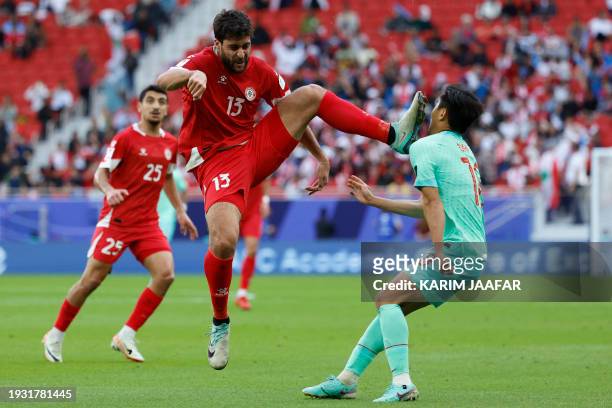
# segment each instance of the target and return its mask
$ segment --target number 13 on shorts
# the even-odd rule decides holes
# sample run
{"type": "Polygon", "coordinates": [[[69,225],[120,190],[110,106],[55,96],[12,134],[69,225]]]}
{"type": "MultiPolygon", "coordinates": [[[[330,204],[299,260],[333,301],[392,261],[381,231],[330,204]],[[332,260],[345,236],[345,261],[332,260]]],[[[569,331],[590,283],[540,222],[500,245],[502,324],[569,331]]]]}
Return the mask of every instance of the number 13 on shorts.
{"type": "Polygon", "coordinates": [[[215,190],[218,191],[223,188],[227,188],[230,184],[230,180],[229,173],[222,173],[216,177],[212,179],[213,182],[215,186],[215,190]]]}

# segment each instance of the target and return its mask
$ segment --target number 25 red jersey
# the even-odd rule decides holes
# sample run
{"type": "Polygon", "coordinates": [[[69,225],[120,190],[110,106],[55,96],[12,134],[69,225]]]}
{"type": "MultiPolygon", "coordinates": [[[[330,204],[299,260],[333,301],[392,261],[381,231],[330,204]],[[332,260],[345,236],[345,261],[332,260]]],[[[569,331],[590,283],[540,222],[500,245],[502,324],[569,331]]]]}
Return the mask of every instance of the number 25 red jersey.
{"type": "Polygon", "coordinates": [[[205,73],[207,77],[206,89],[201,99],[194,101],[187,88],[183,88],[183,123],[179,139],[179,150],[187,162],[186,170],[191,170],[216,151],[221,148],[242,144],[252,136],[252,130],[255,125],[255,117],[262,98],[272,106],[275,99],[283,98],[289,91],[288,86],[280,75],[264,61],[251,55],[247,67],[242,73],[235,73],[226,69],[220,57],[215,54],[212,47],[208,47],[180,62],[177,66],[192,70],[199,70],[205,73]]]}
{"type": "Polygon", "coordinates": [[[126,189],[129,193],[119,205],[111,208],[105,197],[97,227],[108,227],[112,225],[122,228],[133,229],[158,225],[157,205],[167,174],[173,171],[177,157],[178,143],[176,137],[160,129],[160,137],[146,135],[136,123],[120,132],[114,137],[99,167],[109,169],[110,173],[109,183],[116,189],[126,189]]]}

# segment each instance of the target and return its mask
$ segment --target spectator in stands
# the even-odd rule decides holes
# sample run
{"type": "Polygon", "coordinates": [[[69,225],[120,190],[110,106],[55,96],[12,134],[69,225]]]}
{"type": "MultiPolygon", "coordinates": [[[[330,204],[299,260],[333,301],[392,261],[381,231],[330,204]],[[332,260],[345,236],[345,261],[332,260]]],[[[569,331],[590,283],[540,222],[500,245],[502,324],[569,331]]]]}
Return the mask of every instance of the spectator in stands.
{"type": "Polygon", "coordinates": [[[320,22],[315,13],[313,9],[309,9],[300,26],[300,34],[305,35],[311,35],[317,33],[320,27],[320,22]]]}
{"type": "MultiPolygon", "coordinates": [[[[291,7],[293,4],[293,0],[269,0],[269,4],[270,10],[275,11],[284,8],[291,7]]],[[[268,0],[263,0],[260,2],[266,3],[267,1],[268,0]]],[[[259,0],[253,0],[256,2],[259,0]]]]}
{"type": "Polygon", "coordinates": [[[91,87],[92,87],[95,69],[95,65],[89,56],[89,52],[86,48],[82,48],[74,64],[74,70],[78,89],[81,102],[83,106],[83,116],[89,116],[91,107],[91,87]]]}
{"type": "Polygon", "coordinates": [[[328,218],[327,213],[327,209],[321,207],[319,217],[316,221],[315,225],[316,233],[316,239],[327,239],[332,238],[335,234],[335,227],[332,221],[328,218]]]}
{"type": "Polygon", "coordinates": [[[508,18],[512,18],[517,17],[518,13],[518,9],[516,5],[515,4],[514,0],[505,0],[501,11],[501,15],[508,18]]]}
{"type": "Polygon", "coordinates": [[[396,31],[401,32],[406,31],[412,27],[412,15],[405,7],[398,3],[393,6],[393,14],[392,18],[388,20],[385,24],[385,28],[390,31],[396,31]]]}
{"type": "Polygon", "coordinates": [[[251,0],[249,6],[257,10],[264,10],[270,7],[270,0],[251,0]]]}
{"type": "Polygon", "coordinates": [[[557,8],[555,0],[540,0],[537,6],[537,13],[541,16],[544,21],[546,21],[557,14],[557,8]]]}
{"type": "Polygon", "coordinates": [[[0,14],[5,14],[11,16],[16,14],[16,1],[14,0],[2,0],[0,3],[0,14]]]}
{"type": "Polygon", "coordinates": [[[590,35],[594,38],[602,41],[607,39],[612,33],[612,21],[606,16],[605,11],[601,10],[597,16],[592,18],[589,22],[589,27],[590,35]]]}
{"type": "Polygon", "coordinates": [[[15,54],[22,46],[25,39],[26,28],[23,22],[19,20],[19,19],[15,13],[2,25],[2,31],[4,35],[4,44],[7,49],[15,54]]]}
{"type": "Polygon", "coordinates": [[[348,0],[344,0],[343,5],[343,10],[336,15],[335,24],[336,28],[340,34],[346,38],[350,38],[357,34],[359,30],[360,26],[360,21],[359,17],[357,13],[351,9],[350,4],[348,0]]]}
{"type": "Polygon", "coordinates": [[[578,16],[574,16],[571,24],[568,28],[567,36],[569,40],[571,45],[575,46],[577,50],[582,51],[586,50],[588,45],[589,37],[589,32],[585,25],[583,24],[578,16]]]}
{"type": "Polygon", "coordinates": [[[281,75],[292,76],[304,61],[306,56],[304,45],[301,41],[295,41],[290,35],[283,35],[285,36],[280,36],[275,39],[272,44],[272,51],[276,58],[276,69],[281,75]]]}
{"type": "Polygon", "coordinates": [[[24,188],[30,187],[32,183],[30,183],[23,167],[24,166],[15,165],[10,168],[7,181],[7,186],[12,190],[18,190],[24,188]]]}
{"type": "Polygon", "coordinates": [[[6,150],[8,145],[10,136],[8,128],[6,124],[2,118],[0,118],[0,156],[2,156],[6,150]]]}
{"type": "Polygon", "coordinates": [[[134,75],[139,63],[137,54],[131,49],[127,49],[123,64],[126,74],[127,89],[129,94],[132,95],[134,94],[134,75]]]}
{"type": "Polygon", "coordinates": [[[41,126],[40,129],[40,140],[46,140],[48,132],[48,125],[53,117],[53,112],[51,107],[51,103],[50,96],[44,99],[42,107],[38,111],[36,115],[39,122],[41,126]]]}
{"type": "Polygon", "coordinates": [[[569,157],[566,167],[565,180],[565,187],[567,192],[571,198],[570,209],[574,224],[581,224],[585,222],[585,216],[587,212],[586,205],[588,201],[588,187],[589,183],[588,170],[588,154],[586,149],[580,147],[579,143],[572,143],[572,151],[569,157]]]}
{"type": "Polygon", "coordinates": [[[132,23],[134,28],[139,32],[141,45],[140,49],[144,50],[146,45],[146,40],[150,38],[157,42],[159,34],[159,30],[161,26],[169,23],[170,19],[168,15],[160,5],[158,0],[139,0],[134,10],[132,23]]]}
{"type": "Polygon", "coordinates": [[[263,45],[268,44],[272,41],[270,35],[266,29],[261,23],[259,16],[258,14],[255,19],[254,25],[254,29],[252,39],[252,45],[263,45]]]}
{"type": "Polygon", "coordinates": [[[303,6],[305,9],[316,10],[327,10],[329,9],[329,5],[328,0],[303,0],[303,6]]]}
{"type": "Polygon", "coordinates": [[[15,51],[16,56],[25,59],[29,57],[34,51],[37,48],[44,46],[46,41],[46,37],[44,31],[40,22],[32,19],[27,26],[23,43],[15,51]]]}
{"type": "Polygon", "coordinates": [[[72,6],[69,4],[61,15],[59,21],[60,24],[69,27],[73,27],[84,26],[92,19],[93,13],[89,5],[89,0],[79,0],[78,6],[72,6]]]}
{"type": "Polygon", "coordinates": [[[478,6],[475,14],[477,18],[483,20],[487,21],[491,21],[495,20],[500,17],[502,9],[502,3],[498,0],[486,0],[478,6]]]}
{"type": "Polygon", "coordinates": [[[413,27],[417,29],[419,32],[431,30],[433,27],[431,20],[431,8],[426,4],[421,4],[419,7],[419,18],[412,22],[413,27]]]}
{"type": "Polygon", "coordinates": [[[4,124],[9,134],[15,130],[15,124],[17,116],[17,108],[12,99],[10,95],[4,95],[2,105],[0,105],[0,119],[4,124]]]}
{"type": "Polygon", "coordinates": [[[54,90],[52,94],[50,107],[53,114],[53,117],[57,127],[61,126],[61,116],[72,108],[74,103],[74,98],[70,90],[66,86],[65,81],[60,81],[54,90]]]}
{"type": "Polygon", "coordinates": [[[24,94],[24,99],[30,102],[30,107],[32,112],[37,113],[43,106],[45,101],[50,95],[49,89],[42,81],[38,80],[27,88],[24,94]]]}

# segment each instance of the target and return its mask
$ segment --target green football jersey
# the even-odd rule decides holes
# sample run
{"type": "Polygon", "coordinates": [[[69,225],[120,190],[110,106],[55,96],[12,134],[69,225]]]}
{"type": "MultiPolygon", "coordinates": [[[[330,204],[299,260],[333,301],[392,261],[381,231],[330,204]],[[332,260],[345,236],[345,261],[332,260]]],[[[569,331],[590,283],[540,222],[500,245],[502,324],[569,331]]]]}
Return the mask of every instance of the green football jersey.
{"type": "Polygon", "coordinates": [[[486,241],[485,234],[483,204],[480,183],[480,176],[475,156],[461,135],[451,131],[445,131],[419,139],[411,146],[409,152],[411,162],[416,176],[415,187],[437,187],[443,204],[445,213],[444,242],[458,242],[473,243],[486,241]]]}

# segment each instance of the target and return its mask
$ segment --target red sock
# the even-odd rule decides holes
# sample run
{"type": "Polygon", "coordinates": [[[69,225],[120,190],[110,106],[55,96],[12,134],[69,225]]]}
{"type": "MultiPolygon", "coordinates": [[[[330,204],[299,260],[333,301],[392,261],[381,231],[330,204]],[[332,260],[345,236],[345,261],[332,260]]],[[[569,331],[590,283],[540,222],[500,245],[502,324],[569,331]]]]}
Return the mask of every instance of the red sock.
{"type": "Polygon", "coordinates": [[[153,313],[159,305],[163,299],[163,297],[156,294],[149,288],[147,286],[141,294],[130,317],[125,324],[136,332],[142,326],[153,313]]]}
{"type": "Polygon", "coordinates": [[[219,259],[209,249],[206,254],[204,262],[204,269],[210,292],[213,309],[213,314],[214,318],[219,320],[228,318],[227,305],[228,305],[229,289],[232,277],[232,264],[233,258],[225,259],[219,259]]]}
{"type": "Polygon", "coordinates": [[[249,288],[250,280],[254,273],[255,265],[255,256],[245,256],[242,266],[241,275],[241,279],[240,288],[246,290],[249,288]]]}
{"type": "Polygon", "coordinates": [[[321,101],[317,115],[327,123],[334,128],[347,133],[357,134],[386,143],[388,144],[390,124],[376,117],[370,115],[349,102],[340,98],[331,91],[327,91],[321,101]]]}
{"type": "Polygon", "coordinates": [[[76,307],[70,304],[66,298],[61,307],[56,320],[54,327],[63,332],[65,332],[71,323],[78,313],[81,307],[76,307]]]}

